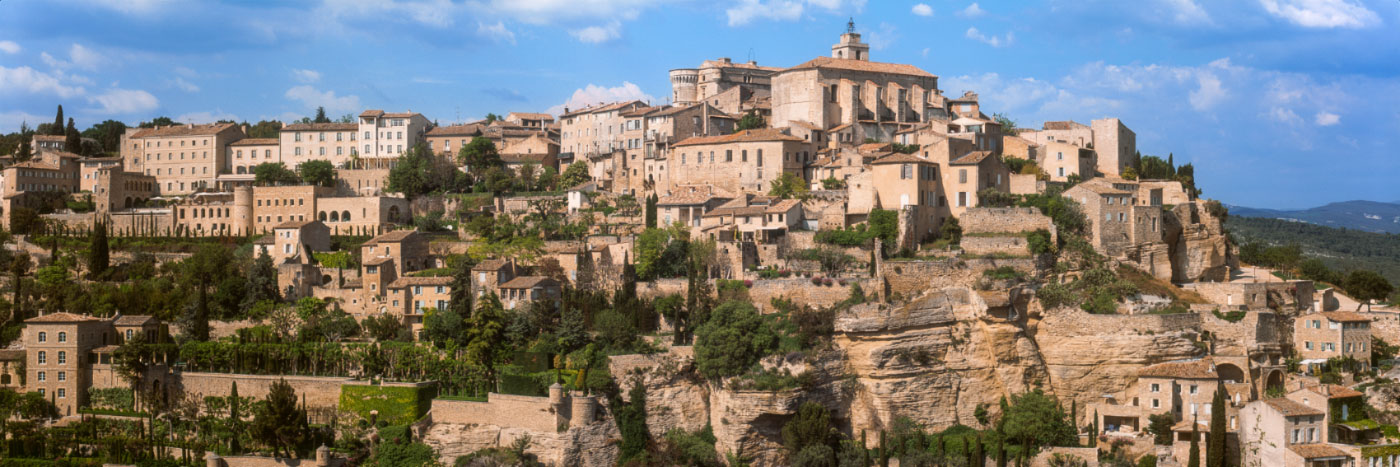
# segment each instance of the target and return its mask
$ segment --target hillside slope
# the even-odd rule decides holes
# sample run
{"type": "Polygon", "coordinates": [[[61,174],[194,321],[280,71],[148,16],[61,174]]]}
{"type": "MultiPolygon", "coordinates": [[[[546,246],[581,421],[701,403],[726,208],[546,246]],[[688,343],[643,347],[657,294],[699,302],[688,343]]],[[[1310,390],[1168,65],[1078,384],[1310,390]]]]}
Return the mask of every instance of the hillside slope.
{"type": "Polygon", "coordinates": [[[1381,202],[1357,200],[1327,204],[1323,206],[1300,210],[1283,210],[1263,209],[1238,206],[1229,206],[1231,216],[1280,219],[1298,221],[1324,226],[1387,233],[1400,233],[1400,202],[1381,202]]]}
{"type": "Polygon", "coordinates": [[[1368,269],[1377,271],[1395,284],[1400,284],[1400,234],[1373,233],[1350,229],[1342,229],[1276,219],[1252,217],[1238,217],[1233,211],[1224,225],[1238,245],[1253,242],[1269,245],[1285,245],[1295,243],[1301,247],[1306,255],[1318,257],[1331,268],[1344,272],[1357,269],[1368,269]]]}

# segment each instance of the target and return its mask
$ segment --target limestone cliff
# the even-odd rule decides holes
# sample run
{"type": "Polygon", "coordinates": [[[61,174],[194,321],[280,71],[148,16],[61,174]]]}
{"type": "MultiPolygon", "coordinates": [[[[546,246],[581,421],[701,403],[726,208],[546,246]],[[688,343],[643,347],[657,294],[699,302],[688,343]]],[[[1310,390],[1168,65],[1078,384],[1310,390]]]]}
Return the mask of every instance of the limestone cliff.
{"type": "Polygon", "coordinates": [[[585,466],[606,467],[616,465],[619,452],[615,442],[621,437],[613,421],[609,418],[579,427],[573,427],[561,432],[547,432],[494,425],[475,425],[448,423],[431,423],[423,434],[423,442],[436,451],[442,464],[451,466],[457,457],[470,454],[482,449],[498,447],[508,447],[519,438],[528,436],[530,440],[526,452],[536,455],[540,461],[550,465],[585,466]]]}

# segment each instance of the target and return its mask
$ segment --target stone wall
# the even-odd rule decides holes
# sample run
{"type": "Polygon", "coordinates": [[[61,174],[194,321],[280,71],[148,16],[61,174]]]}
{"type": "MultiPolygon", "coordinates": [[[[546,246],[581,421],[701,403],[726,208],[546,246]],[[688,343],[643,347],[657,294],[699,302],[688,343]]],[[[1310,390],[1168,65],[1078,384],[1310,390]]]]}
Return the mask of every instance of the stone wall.
{"type": "Polygon", "coordinates": [[[965,259],[952,258],[928,261],[883,261],[878,272],[884,280],[885,292],[892,294],[897,293],[908,298],[928,290],[931,286],[946,287],[958,286],[973,287],[983,276],[983,271],[1004,266],[1010,266],[1024,273],[1033,274],[1037,268],[1035,260],[1028,258],[998,259],[965,259]]]}
{"type": "Polygon", "coordinates": [[[1368,313],[1363,311],[1362,314],[1372,320],[1371,325],[1371,332],[1372,336],[1382,339],[1387,343],[1393,345],[1400,342],[1400,314],[1384,312],[1372,312],[1368,313]]]}
{"type": "Polygon", "coordinates": [[[1044,190],[1046,183],[1043,181],[1037,180],[1037,176],[1032,174],[1011,174],[1009,177],[1010,187],[1009,189],[1011,194],[1033,194],[1038,193],[1044,190]]]}
{"type": "MultiPolygon", "coordinates": [[[[545,432],[557,431],[561,421],[556,415],[548,397],[538,397],[488,393],[487,402],[439,399],[433,399],[431,413],[433,423],[440,423],[470,425],[494,425],[545,432]]],[[[568,403],[561,405],[567,411],[568,403]]]]}
{"type": "Polygon", "coordinates": [[[1023,236],[966,236],[961,239],[960,245],[966,253],[977,255],[988,255],[1001,254],[1019,256],[1025,256],[1030,254],[1028,240],[1023,236]]]}
{"type": "Polygon", "coordinates": [[[671,278],[667,279],[658,279],[648,282],[637,282],[637,289],[638,296],[643,299],[652,300],[673,294],[679,294],[684,295],[687,290],[687,279],[681,278],[671,278]]]}
{"type": "Polygon", "coordinates": [[[1041,229],[1051,232],[1053,238],[1056,231],[1052,220],[1034,208],[971,208],[966,210],[958,220],[964,234],[991,233],[1010,233],[1029,232],[1041,229]]]}
{"type": "Polygon", "coordinates": [[[334,410],[338,408],[342,384],[353,382],[353,379],[340,377],[321,377],[235,374],[195,372],[175,372],[172,377],[179,389],[187,396],[199,399],[210,396],[219,397],[227,397],[234,381],[238,383],[240,397],[252,397],[258,400],[266,398],[272,385],[280,380],[285,380],[294,390],[299,397],[305,397],[306,407],[314,409],[334,410]]]}
{"type": "Polygon", "coordinates": [[[787,279],[776,279],[754,280],[749,290],[751,301],[760,312],[773,312],[771,302],[773,298],[784,297],[798,304],[803,304],[818,308],[829,307],[850,297],[851,290],[854,285],[860,285],[865,294],[869,294],[878,290],[878,282],[872,279],[847,279],[847,284],[843,286],[836,278],[831,285],[815,285],[810,278],[789,278],[787,279]]]}

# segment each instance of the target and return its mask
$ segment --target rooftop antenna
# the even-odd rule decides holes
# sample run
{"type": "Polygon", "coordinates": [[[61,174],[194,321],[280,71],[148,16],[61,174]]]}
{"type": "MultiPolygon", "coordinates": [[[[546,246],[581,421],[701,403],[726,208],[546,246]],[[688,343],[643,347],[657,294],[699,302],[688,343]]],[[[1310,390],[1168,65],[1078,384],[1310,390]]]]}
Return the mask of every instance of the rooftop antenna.
{"type": "Polygon", "coordinates": [[[849,21],[848,22],[847,33],[855,33],[855,31],[853,17],[850,17],[849,21]]]}
{"type": "Polygon", "coordinates": [[[748,61],[750,62],[754,62],[754,49],[750,47],[748,55],[748,61]]]}

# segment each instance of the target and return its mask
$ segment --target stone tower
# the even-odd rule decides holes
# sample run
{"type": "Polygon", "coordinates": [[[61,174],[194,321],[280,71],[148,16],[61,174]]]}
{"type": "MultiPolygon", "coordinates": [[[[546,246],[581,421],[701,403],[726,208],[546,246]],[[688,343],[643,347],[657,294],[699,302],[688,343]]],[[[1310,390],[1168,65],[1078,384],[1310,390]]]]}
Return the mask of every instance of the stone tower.
{"type": "Polygon", "coordinates": [[[232,219],[231,231],[238,235],[245,235],[252,232],[253,228],[253,187],[249,186],[241,186],[233,188],[233,196],[232,219]]]}
{"type": "Polygon", "coordinates": [[[852,59],[865,61],[869,61],[869,45],[861,42],[861,35],[855,31],[853,19],[848,22],[848,27],[846,32],[840,36],[840,42],[832,46],[832,58],[852,59]]]}
{"type": "Polygon", "coordinates": [[[699,70],[691,68],[684,69],[673,69],[669,73],[673,89],[672,102],[678,105],[690,104],[696,102],[697,98],[697,85],[699,78],[699,70]]]}

